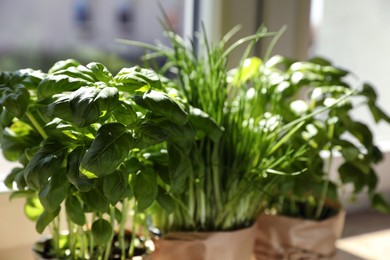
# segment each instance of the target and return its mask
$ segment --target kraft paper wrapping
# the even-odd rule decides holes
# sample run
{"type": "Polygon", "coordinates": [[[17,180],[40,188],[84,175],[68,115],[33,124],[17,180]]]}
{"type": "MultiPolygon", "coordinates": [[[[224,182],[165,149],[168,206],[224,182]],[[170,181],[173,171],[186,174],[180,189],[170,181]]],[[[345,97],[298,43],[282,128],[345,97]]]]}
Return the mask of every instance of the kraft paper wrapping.
{"type": "Polygon", "coordinates": [[[251,227],[235,231],[211,232],[179,232],[169,233],[159,240],[155,241],[155,251],[146,259],[155,260],[215,260],[219,259],[228,260],[250,260],[253,253],[255,234],[255,224],[251,227]]]}
{"type": "Polygon", "coordinates": [[[337,239],[341,237],[343,229],[345,217],[345,211],[340,211],[337,215],[322,221],[315,221],[281,216],[265,215],[261,215],[258,219],[256,225],[257,226],[255,247],[254,252],[256,260],[270,260],[274,259],[287,260],[298,260],[335,259],[336,251],[335,243],[337,239]]]}

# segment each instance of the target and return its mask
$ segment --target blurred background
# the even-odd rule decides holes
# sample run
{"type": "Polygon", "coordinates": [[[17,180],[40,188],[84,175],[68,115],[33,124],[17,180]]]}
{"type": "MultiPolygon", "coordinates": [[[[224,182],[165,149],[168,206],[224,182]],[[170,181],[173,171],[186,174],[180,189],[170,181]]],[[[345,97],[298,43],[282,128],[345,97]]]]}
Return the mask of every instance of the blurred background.
{"type": "Polygon", "coordinates": [[[152,0],[143,1],[137,0],[115,0],[111,1],[95,0],[67,0],[61,1],[39,0],[34,1],[26,0],[1,0],[0,5],[0,70],[13,70],[26,67],[37,69],[47,70],[54,62],[61,59],[74,58],[83,63],[91,61],[100,61],[114,70],[133,63],[139,63],[138,59],[142,52],[140,48],[130,48],[114,42],[118,38],[132,39],[153,44],[156,40],[165,41],[159,19],[163,18],[160,6],[163,8],[177,32],[182,33],[183,29],[184,9],[184,0],[166,0],[162,1],[152,0]]]}
{"type": "MultiPolygon", "coordinates": [[[[237,24],[242,26],[235,39],[255,33],[256,29],[263,24],[271,31],[279,31],[285,24],[287,28],[273,50],[273,54],[280,54],[299,59],[321,56],[330,60],[336,65],[354,72],[357,80],[370,82],[376,87],[381,108],[390,112],[390,76],[389,70],[390,46],[390,0],[384,0],[301,0],[297,1],[287,0],[115,0],[64,0],[60,1],[44,0],[0,0],[0,71],[27,68],[39,69],[46,71],[58,60],[73,58],[85,64],[92,61],[102,62],[114,73],[123,67],[140,64],[140,57],[143,53],[142,49],[120,44],[115,39],[130,39],[154,44],[157,40],[167,44],[159,19],[163,19],[162,8],[176,31],[185,38],[192,37],[199,29],[202,22],[211,41],[216,41],[237,24]]],[[[390,143],[390,130],[388,126],[372,124],[366,111],[359,111],[355,114],[359,119],[369,123],[375,134],[376,141],[389,159],[390,143]]],[[[390,194],[390,163],[387,158],[379,167],[380,173],[380,191],[390,194]]],[[[0,182],[9,172],[11,165],[0,156],[0,182]]],[[[358,203],[348,207],[350,211],[364,210],[369,206],[365,198],[358,198],[358,203]]],[[[265,40],[257,45],[253,54],[263,56],[268,44],[265,40]]],[[[232,57],[233,62],[241,55],[238,50],[232,57]]]]}

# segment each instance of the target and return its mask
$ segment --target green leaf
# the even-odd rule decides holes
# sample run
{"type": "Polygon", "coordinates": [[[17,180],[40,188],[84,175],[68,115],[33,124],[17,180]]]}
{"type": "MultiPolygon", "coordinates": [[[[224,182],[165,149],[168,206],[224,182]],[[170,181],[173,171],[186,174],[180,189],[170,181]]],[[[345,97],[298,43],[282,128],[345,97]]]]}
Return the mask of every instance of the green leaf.
{"type": "Polygon", "coordinates": [[[125,102],[121,101],[120,101],[118,105],[113,109],[112,114],[115,117],[116,121],[125,125],[129,125],[136,122],[138,118],[136,113],[133,108],[133,106],[125,102]]]}
{"type": "Polygon", "coordinates": [[[240,66],[234,76],[233,82],[235,85],[239,85],[239,86],[249,80],[250,80],[259,75],[259,69],[261,65],[262,67],[262,61],[260,58],[254,57],[250,57],[252,58],[247,58],[243,63],[241,67],[240,66]]]}
{"type": "Polygon", "coordinates": [[[48,182],[50,177],[55,174],[63,171],[62,163],[64,159],[67,154],[67,147],[65,147],[54,140],[46,140],[45,142],[35,155],[33,157],[26,167],[24,172],[24,176],[27,184],[30,188],[35,190],[39,190],[48,182]]]}
{"type": "Polygon", "coordinates": [[[27,198],[34,197],[36,193],[35,191],[29,190],[21,190],[19,191],[13,191],[10,196],[9,199],[12,200],[16,198],[27,198]]]}
{"type": "Polygon", "coordinates": [[[36,221],[37,221],[44,211],[44,209],[39,200],[36,196],[32,196],[34,197],[27,198],[24,207],[24,212],[28,219],[35,222],[36,221]]]}
{"type": "Polygon", "coordinates": [[[184,151],[175,145],[170,144],[168,148],[169,162],[170,184],[170,188],[169,192],[173,194],[178,194],[184,192],[186,189],[186,182],[188,178],[192,173],[192,166],[191,162],[189,158],[184,151]]]}
{"type": "Polygon", "coordinates": [[[346,184],[347,183],[352,183],[354,186],[354,192],[357,193],[361,191],[366,184],[366,174],[359,168],[355,165],[349,162],[345,162],[340,166],[338,170],[342,183],[346,184]]]}
{"type": "Polygon", "coordinates": [[[46,78],[41,81],[38,87],[37,93],[38,95],[38,99],[40,100],[51,97],[56,94],[58,94],[63,93],[69,91],[73,91],[79,89],[80,87],[88,85],[88,82],[85,80],[77,78],[73,78],[66,75],[48,75],[46,78]]]}
{"type": "Polygon", "coordinates": [[[15,181],[17,175],[20,174],[24,174],[22,173],[24,169],[25,168],[17,167],[16,167],[11,170],[11,171],[7,176],[4,181],[4,183],[7,188],[11,189],[13,188],[13,184],[15,181]]]}
{"type": "Polygon", "coordinates": [[[103,193],[108,200],[112,205],[116,205],[119,201],[125,198],[130,196],[131,194],[130,188],[128,180],[129,175],[130,174],[119,171],[115,171],[113,174],[103,177],[103,193]]]}
{"type": "Polygon", "coordinates": [[[98,81],[94,74],[91,70],[86,67],[82,65],[78,65],[77,67],[73,66],[71,66],[65,69],[56,71],[54,74],[57,75],[65,75],[69,77],[87,81],[88,82],[92,83],[98,81]]]}
{"type": "Polygon", "coordinates": [[[378,211],[382,213],[390,213],[390,207],[389,203],[383,195],[383,194],[376,193],[371,199],[371,203],[373,208],[378,211]]]}
{"type": "Polygon", "coordinates": [[[49,180],[42,188],[39,193],[39,198],[41,203],[44,207],[46,211],[51,212],[55,211],[61,204],[64,201],[68,194],[69,189],[71,184],[68,182],[65,170],[65,168],[62,168],[52,174],[49,180]]]}
{"type": "Polygon", "coordinates": [[[135,140],[125,126],[119,123],[108,123],[99,128],[95,139],[82,160],[80,169],[83,174],[90,178],[96,178],[111,174],[115,171],[128,155],[130,150],[134,148],[135,144],[135,140]]]}
{"type": "Polygon", "coordinates": [[[81,203],[77,196],[73,195],[69,195],[65,202],[66,213],[72,222],[78,225],[82,226],[86,223],[86,219],[84,211],[81,203]]]}
{"type": "Polygon", "coordinates": [[[67,177],[70,183],[71,183],[79,190],[85,192],[90,190],[93,186],[95,182],[93,179],[89,179],[85,176],[81,174],[80,170],[80,164],[83,157],[86,151],[85,147],[81,146],[80,146],[76,148],[69,154],[68,158],[67,169],[67,177]]]}
{"type": "Polygon", "coordinates": [[[160,187],[159,186],[157,200],[158,203],[168,214],[173,212],[175,210],[175,206],[176,204],[172,197],[163,189],[160,187]]]}
{"type": "Polygon", "coordinates": [[[35,225],[36,231],[40,234],[42,234],[46,227],[58,216],[60,212],[60,208],[56,209],[58,210],[52,212],[44,211],[39,217],[36,223],[36,227],[35,225]]]}
{"type": "Polygon", "coordinates": [[[191,107],[190,110],[189,116],[189,120],[194,127],[197,131],[201,131],[203,133],[215,142],[219,140],[222,136],[224,132],[224,129],[217,124],[208,114],[204,112],[199,109],[191,107]]]}
{"type": "Polygon", "coordinates": [[[112,235],[113,229],[112,225],[106,220],[101,218],[97,220],[92,224],[92,229],[91,229],[95,245],[105,245],[110,239],[112,235]]]}
{"type": "Polygon", "coordinates": [[[86,192],[80,192],[80,196],[81,200],[94,210],[103,213],[108,212],[109,207],[109,203],[105,196],[103,195],[102,191],[96,188],[94,188],[86,192]]]}
{"type": "MultiPolygon", "coordinates": [[[[0,115],[0,127],[5,128],[11,125],[13,121],[14,117],[5,107],[1,112],[0,115]]],[[[2,107],[0,104],[0,108],[2,107]]]]}
{"type": "Polygon", "coordinates": [[[138,209],[141,211],[147,209],[156,200],[158,193],[158,187],[156,177],[157,179],[157,174],[153,171],[150,169],[148,169],[141,172],[137,175],[136,174],[134,185],[134,195],[138,203],[138,209]]]}
{"type": "Polygon", "coordinates": [[[367,125],[363,123],[354,121],[354,122],[351,121],[345,126],[348,132],[349,132],[361,142],[366,148],[370,148],[372,146],[373,142],[373,135],[371,131],[367,125]]]}
{"type": "Polygon", "coordinates": [[[131,157],[123,162],[123,163],[120,167],[120,171],[127,174],[136,173],[140,170],[141,170],[142,166],[141,162],[136,158],[135,157],[131,157]]]}
{"type": "Polygon", "coordinates": [[[108,83],[112,80],[112,75],[109,71],[103,64],[95,62],[90,62],[86,67],[92,71],[94,75],[98,80],[103,82],[108,83]]]}
{"type": "Polygon", "coordinates": [[[1,91],[1,94],[0,105],[2,105],[12,114],[16,117],[21,118],[25,113],[29,104],[30,99],[30,95],[28,90],[25,86],[21,84],[17,84],[11,88],[7,88],[3,91],[1,91]]]}
{"type": "Polygon", "coordinates": [[[84,127],[96,122],[102,118],[107,118],[117,103],[119,98],[118,89],[101,85],[97,88],[91,87],[82,87],[75,91],[69,94],[65,94],[57,95],[57,100],[48,105],[47,112],[50,117],[58,117],[69,122],[73,123],[79,127],[84,127]]]}
{"type": "Polygon", "coordinates": [[[156,114],[164,117],[179,125],[185,125],[187,122],[187,114],[175,100],[162,92],[152,90],[145,93],[141,96],[134,96],[134,101],[140,106],[151,111],[156,114]]]}
{"type": "Polygon", "coordinates": [[[49,69],[48,73],[50,74],[54,73],[58,71],[64,70],[70,67],[76,67],[80,65],[81,64],[77,61],[73,59],[69,59],[65,60],[58,61],[49,69]]]}
{"type": "Polygon", "coordinates": [[[15,121],[11,126],[6,128],[2,131],[1,142],[1,148],[6,158],[11,161],[15,161],[20,159],[20,156],[22,156],[27,148],[33,147],[39,144],[42,139],[29,125],[21,121],[15,121]]]}
{"type": "Polygon", "coordinates": [[[376,105],[376,104],[372,102],[368,102],[368,107],[376,123],[381,122],[379,121],[383,120],[388,123],[390,123],[390,118],[388,114],[383,110],[376,105]]]}
{"type": "Polygon", "coordinates": [[[142,68],[136,66],[131,68],[124,68],[118,72],[114,78],[114,82],[116,82],[119,90],[132,94],[137,91],[141,92],[145,92],[152,88],[162,88],[160,80],[158,75],[154,71],[142,68]]]}

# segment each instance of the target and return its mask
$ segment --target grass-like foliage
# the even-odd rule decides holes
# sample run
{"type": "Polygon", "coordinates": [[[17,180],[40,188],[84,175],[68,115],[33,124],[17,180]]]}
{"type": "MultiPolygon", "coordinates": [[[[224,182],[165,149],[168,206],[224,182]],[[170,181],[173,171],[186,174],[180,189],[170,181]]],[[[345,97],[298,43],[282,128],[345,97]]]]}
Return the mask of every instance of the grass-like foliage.
{"type": "Polygon", "coordinates": [[[143,47],[151,51],[144,56],[148,60],[158,57],[164,57],[167,61],[161,71],[175,74],[169,81],[174,93],[188,105],[189,119],[187,131],[168,141],[166,160],[155,161],[155,170],[167,172],[161,192],[165,197],[154,209],[154,224],[164,232],[178,230],[206,231],[215,230],[228,230],[250,226],[264,207],[277,183],[282,180],[281,175],[293,177],[306,169],[284,172],[287,166],[300,158],[306,146],[292,149],[287,142],[313,114],[286,123],[279,112],[272,109],[270,102],[273,98],[272,92],[267,92],[274,79],[273,75],[258,69],[263,62],[259,59],[247,60],[251,49],[257,41],[265,37],[277,37],[279,34],[269,33],[263,26],[257,33],[230,44],[229,40],[237,30],[233,30],[217,43],[209,43],[205,34],[198,34],[199,52],[193,39],[187,41],[167,27],[166,34],[170,41],[171,47],[159,45],[155,46],[131,41],[122,42],[143,47]],[[227,65],[230,54],[239,46],[246,44],[247,48],[235,69],[229,70],[227,65]]]}

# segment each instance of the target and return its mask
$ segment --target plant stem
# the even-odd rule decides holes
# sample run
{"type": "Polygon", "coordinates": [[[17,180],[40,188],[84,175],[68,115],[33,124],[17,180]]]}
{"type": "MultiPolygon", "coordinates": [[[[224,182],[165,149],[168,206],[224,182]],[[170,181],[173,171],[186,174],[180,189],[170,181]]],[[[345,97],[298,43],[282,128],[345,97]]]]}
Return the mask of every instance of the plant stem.
{"type": "MultiPolygon", "coordinates": [[[[90,249],[89,250],[90,252],[89,253],[91,257],[93,255],[93,251],[94,247],[93,249],[94,244],[94,240],[92,232],[89,232],[89,238],[90,246],[89,244],[90,249]]],[[[96,212],[94,212],[92,213],[91,222],[91,226],[92,224],[93,223],[95,218],[96,218],[96,212]]]]}
{"type": "Polygon", "coordinates": [[[82,259],[86,258],[86,254],[85,241],[85,233],[82,227],[77,227],[78,237],[79,235],[80,241],[80,255],[82,259]]]}
{"type": "MultiPolygon", "coordinates": [[[[112,228],[111,236],[108,242],[107,243],[105,250],[104,260],[108,260],[111,254],[112,245],[114,236],[114,228],[112,228]]],[[[116,226],[115,225],[115,207],[110,205],[110,218],[112,227],[116,226]]]]}
{"type": "Polygon", "coordinates": [[[128,253],[129,256],[132,257],[134,253],[135,241],[136,237],[136,233],[135,229],[136,225],[135,223],[136,221],[136,217],[138,213],[137,212],[137,203],[135,203],[134,206],[134,214],[133,218],[131,231],[132,233],[130,245],[128,253]]]}
{"type": "Polygon", "coordinates": [[[125,234],[125,227],[127,220],[129,205],[129,199],[127,198],[125,198],[122,203],[122,218],[119,226],[118,237],[119,242],[121,251],[121,259],[123,260],[127,257],[125,257],[126,253],[125,234]]]}
{"type": "Polygon", "coordinates": [[[75,245],[76,243],[74,233],[74,226],[69,217],[67,215],[67,220],[68,230],[69,234],[68,235],[69,245],[70,253],[73,258],[76,258],[76,254],[75,245]]]}
{"type": "Polygon", "coordinates": [[[26,115],[31,122],[39,133],[45,140],[46,138],[47,140],[48,136],[41,126],[32,114],[28,111],[27,110],[26,115]]]}
{"type": "Polygon", "coordinates": [[[216,162],[219,162],[218,154],[219,142],[217,142],[213,148],[212,155],[211,163],[212,167],[213,184],[214,192],[216,203],[217,211],[219,212],[221,209],[222,211],[222,204],[220,188],[220,182],[221,182],[219,174],[219,165],[216,164],[216,162]]]}
{"type": "Polygon", "coordinates": [[[59,214],[53,221],[51,224],[52,226],[51,232],[53,237],[53,245],[55,252],[56,257],[59,258],[61,257],[61,255],[59,243],[60,238],[59,223],[59,214]]]}
{"type": "MultiPolygon", "coordinates": [[[[325,203],[329,185],[330,179],[329,181],[330,175],[330,174],[333,158],[333,147],[332,143],[330,143],[329,152],[330,152],[329,157],[327,161],[324,178],[325,176],[325,182],[322,188],[322,192],[319,201],[316,213],[316,219],[319,219],[322,213],[325,206],[325,203]]],[[[329,140],[332,140],[334,135],[334,127],[335,125],[333,123],[329,126],[328,135],[329,140]]]]}

